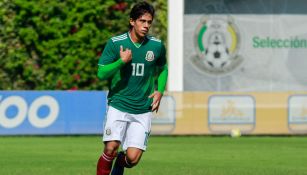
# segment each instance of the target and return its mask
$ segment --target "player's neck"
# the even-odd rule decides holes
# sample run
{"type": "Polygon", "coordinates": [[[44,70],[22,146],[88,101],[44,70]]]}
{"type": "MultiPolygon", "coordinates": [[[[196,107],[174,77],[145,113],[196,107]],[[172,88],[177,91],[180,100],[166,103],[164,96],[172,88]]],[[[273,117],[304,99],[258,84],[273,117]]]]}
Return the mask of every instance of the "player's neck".
{"type": "Polygon", "coordinates": [[[137,34],[133,29],[129,31],[130,37],[132,42],[135,43],[142,43],[144,41],[145,37],[142,37],[138,35],[137,34]]]}

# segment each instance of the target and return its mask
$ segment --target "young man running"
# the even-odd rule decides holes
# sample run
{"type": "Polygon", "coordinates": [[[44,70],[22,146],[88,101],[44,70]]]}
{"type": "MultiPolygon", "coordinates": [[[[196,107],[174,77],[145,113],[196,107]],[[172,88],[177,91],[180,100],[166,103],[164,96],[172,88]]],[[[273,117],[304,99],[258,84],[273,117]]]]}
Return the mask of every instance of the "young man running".
{"type": "Polygon", "coordinates": [[[152,24],[155,12],[153,7],[149,4],[145,2],[140,2],[135,5],[130,12],[129,31],[109,39],[98,64],[98,78],[104,80],[109,80],[110,84],[109,88],[108,101],[109,108],[108,108],[104,130],[103,140],[104,144],[104,149],[102,154],[98,161],[97,168],[97,175],[113,175],[122,175],[124,171],[124,167],[130,168],[136,165],[140,160],[143,153],[146,149],[147,143],[151,128],[151,124],[152,112],[158,111],[161,99],[165,89],[168,73],[166,61],[166,52],[164,44],[158,39],[147,35],[152,24]],[[123,149],[123,152],[116,153],[120,145],[123,149]],[[116,159],[113,169],[112,166],[114,158],[116,159]],[[155,87],[155,82],[157,82],[157,90],[155,87]]]}

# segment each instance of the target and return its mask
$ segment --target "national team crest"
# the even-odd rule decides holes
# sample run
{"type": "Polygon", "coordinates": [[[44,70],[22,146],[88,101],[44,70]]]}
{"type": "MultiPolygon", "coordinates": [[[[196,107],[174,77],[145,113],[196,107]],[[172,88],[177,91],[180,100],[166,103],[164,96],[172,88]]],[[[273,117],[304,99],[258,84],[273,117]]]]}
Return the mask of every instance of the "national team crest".
{"type": "Polygon", "coordinates": [[[243,61],[243,57],[239,54],[240,46],[241,42],[240,41],[239,33],[238,29],[234,23],[234,20],[229,16],[225,18],[221,18],[211,17],[206,16],[202,20],[198,26],[195,33],[195,38],[194,38],[197,55],[192,57],[192,62],[196,67],[200,71],[210,75],[224,75],[236,69],[240,66],[243,61]]]}
{"type": "Polygon", "coordinates": [[[154,59],[154,55],[153,51],[147,51],[145,59],[148,61],[153,61],[154,59]]]}

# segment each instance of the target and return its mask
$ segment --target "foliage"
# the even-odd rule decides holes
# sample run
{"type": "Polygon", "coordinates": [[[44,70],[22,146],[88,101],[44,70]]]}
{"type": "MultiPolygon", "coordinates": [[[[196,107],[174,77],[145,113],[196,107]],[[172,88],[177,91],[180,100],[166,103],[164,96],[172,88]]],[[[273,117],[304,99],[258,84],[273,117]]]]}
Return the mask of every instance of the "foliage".
{"type": "MultiPolygon", "coordinates": [[[[5,90],[18,90],[22,89],[29,90],[63,90],[72,89],[89,90],[106,89],[106,82],[98,80],[96,76],[97,64],[100,55],[108,39],[113,36],[128,30],[128,26],[130,7],[138,0],[128,0],[124,1],[118,0],[40,0],[0,0],[0,89],[5,90]]],[[[151,32],[160,34],[157,36],[165,41],[167,24],[166,17],[166,0],[160,0],[157,1],[151,0],[157,11],[156,22],[151,32]]]]}

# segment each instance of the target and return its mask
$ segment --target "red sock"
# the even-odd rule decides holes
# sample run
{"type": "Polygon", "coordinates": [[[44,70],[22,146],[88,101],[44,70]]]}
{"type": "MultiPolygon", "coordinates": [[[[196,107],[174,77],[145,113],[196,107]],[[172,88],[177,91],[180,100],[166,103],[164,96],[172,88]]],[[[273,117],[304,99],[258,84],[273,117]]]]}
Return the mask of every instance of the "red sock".
{"type": "Polygon", "coordinates": [[[111,170],[113,161],[115,157],[111,155],[109,155],[105,153],[103,153],[99,159],[97,165],[97,175],[109,175],[109,174],[111,170]]]}

